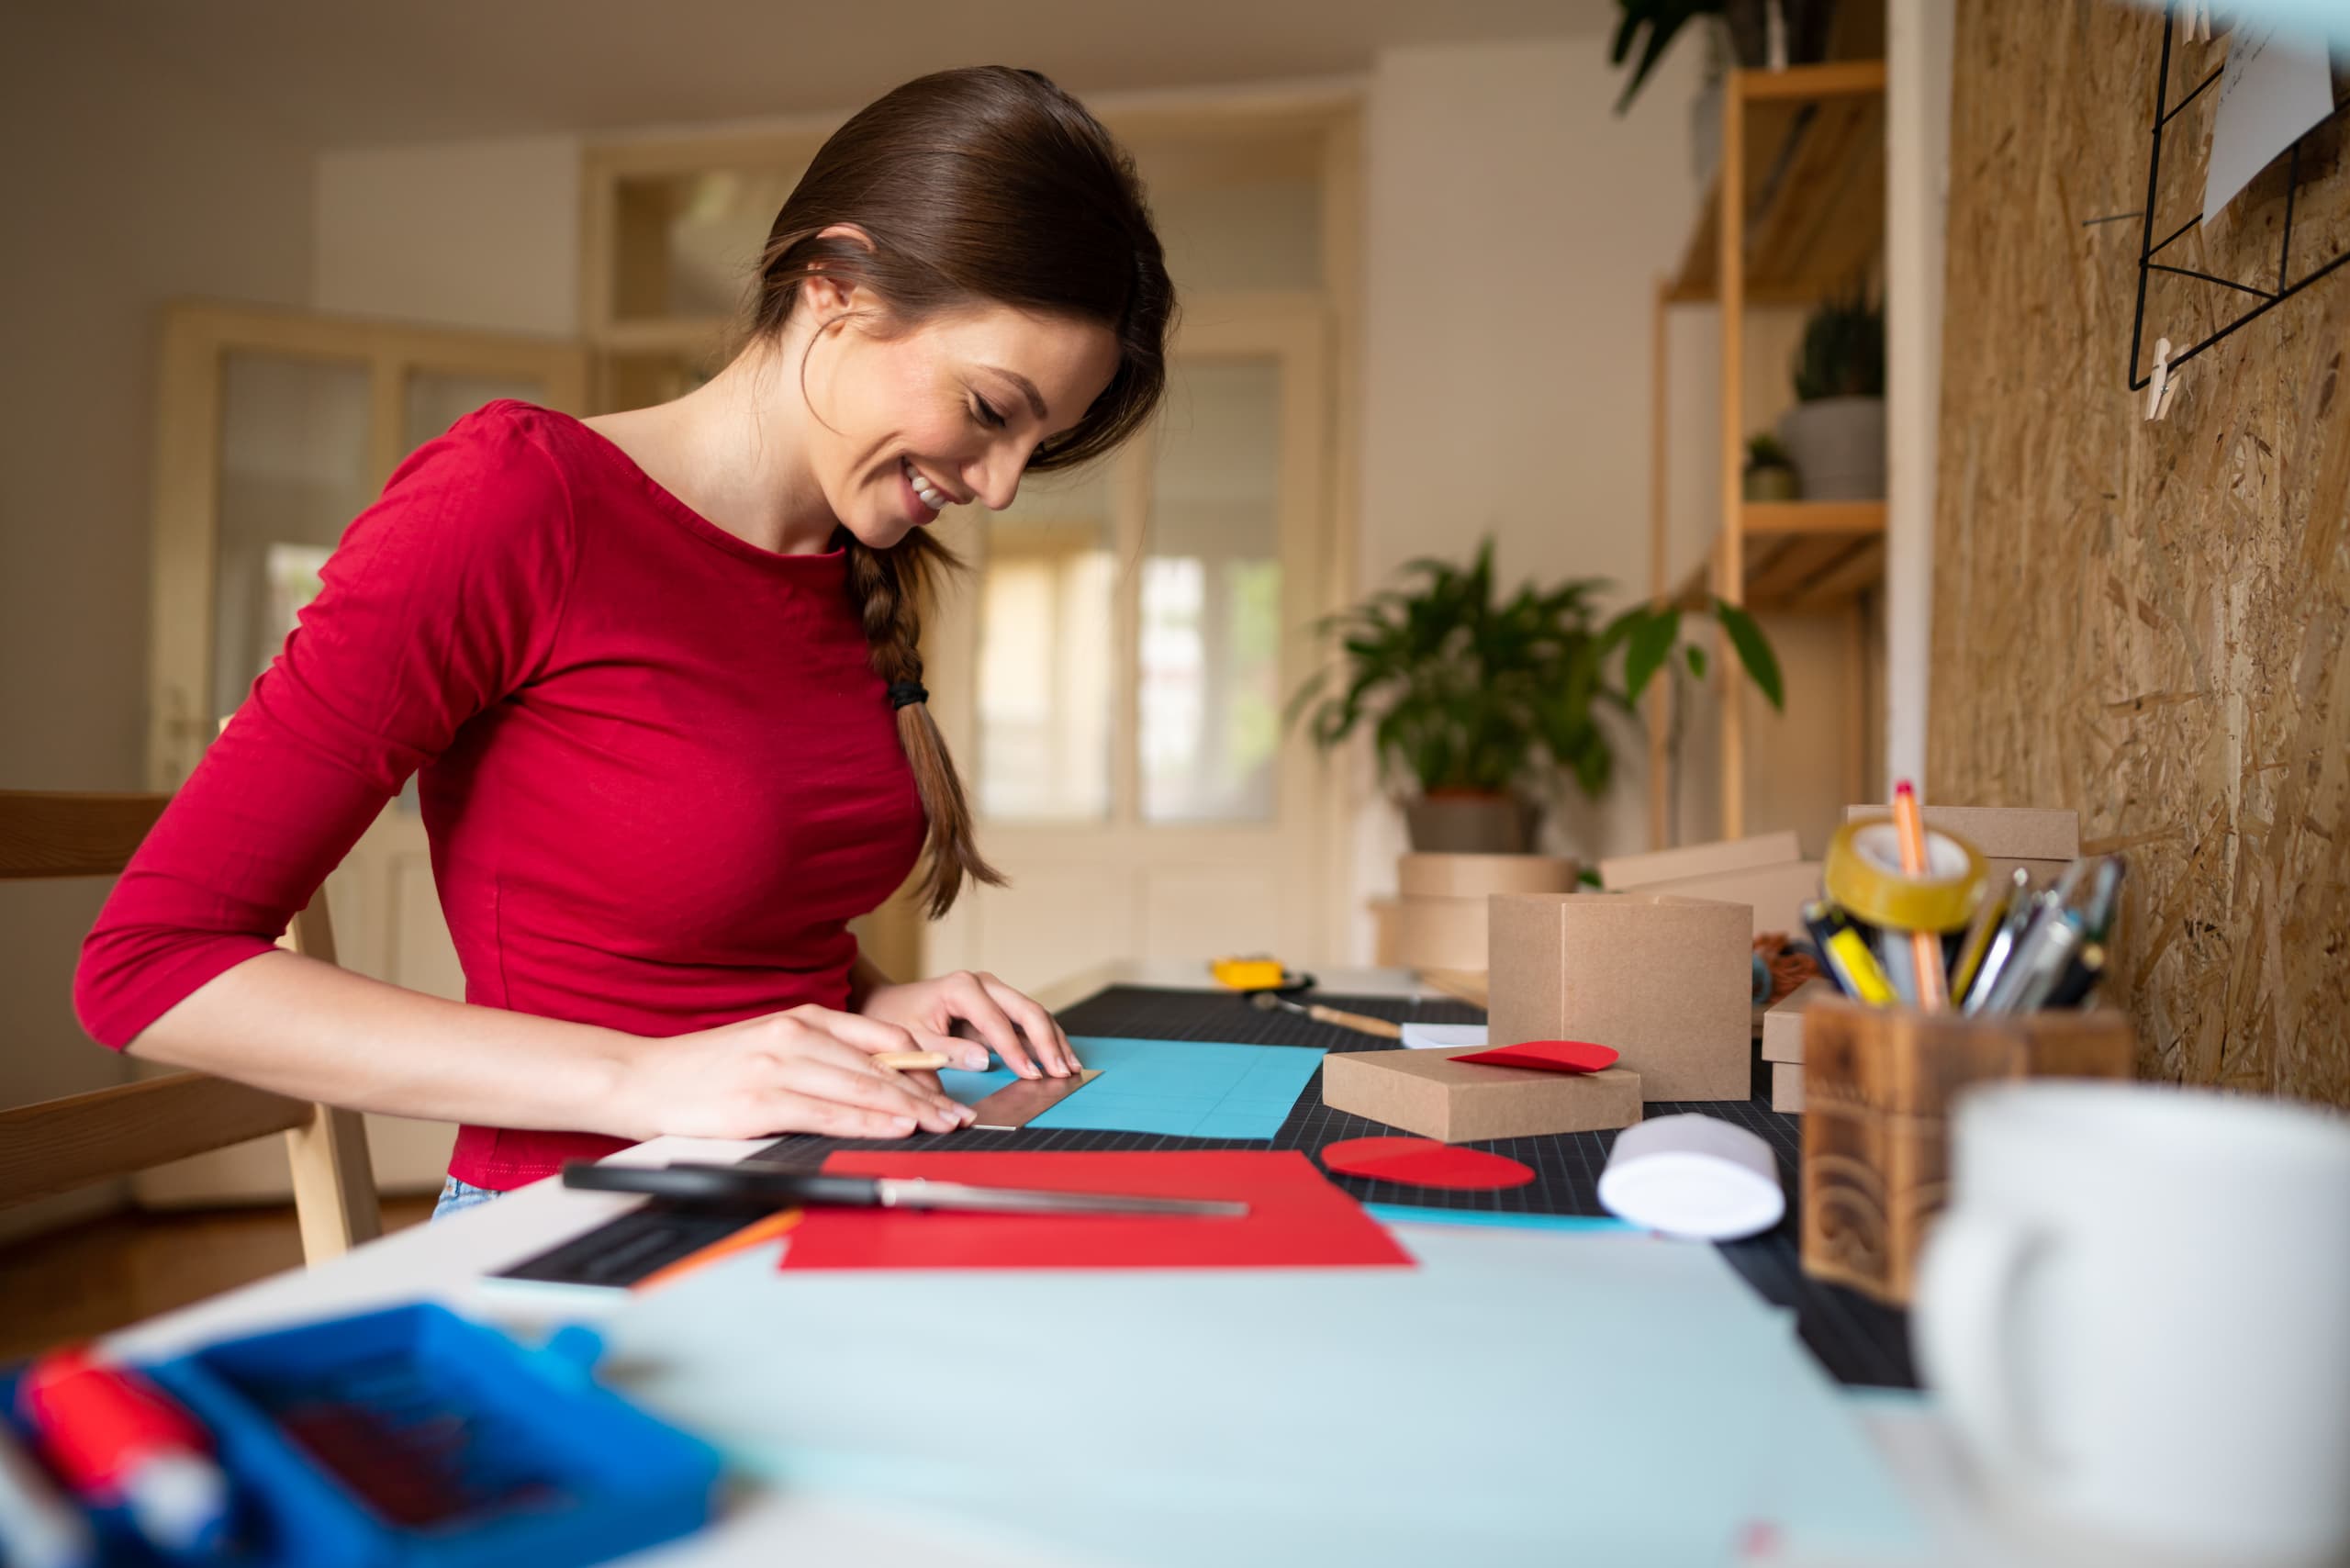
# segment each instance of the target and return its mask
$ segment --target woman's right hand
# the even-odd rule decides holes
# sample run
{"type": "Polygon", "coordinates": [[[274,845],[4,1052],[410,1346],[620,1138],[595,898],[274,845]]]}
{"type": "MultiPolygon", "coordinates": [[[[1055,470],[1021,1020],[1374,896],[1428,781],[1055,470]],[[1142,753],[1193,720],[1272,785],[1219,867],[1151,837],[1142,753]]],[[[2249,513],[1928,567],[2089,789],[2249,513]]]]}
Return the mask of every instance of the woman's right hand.
{"type": "Polygon", "coordinates": [[[875,1065],[873,1056],[920,1049],[908,1031],[885,1022],[810,1004],[686,1035],[639,1038],[626,1058],[618,1088],[617,1120],[636,1138],[672,1135],[736,1139],[797,1133],[858,1138],[900,1138],[916,1129],[946,1134],[968,1124],[974,1113],[944,1095],[930,1074],[896,1072],[875,1065]]]}

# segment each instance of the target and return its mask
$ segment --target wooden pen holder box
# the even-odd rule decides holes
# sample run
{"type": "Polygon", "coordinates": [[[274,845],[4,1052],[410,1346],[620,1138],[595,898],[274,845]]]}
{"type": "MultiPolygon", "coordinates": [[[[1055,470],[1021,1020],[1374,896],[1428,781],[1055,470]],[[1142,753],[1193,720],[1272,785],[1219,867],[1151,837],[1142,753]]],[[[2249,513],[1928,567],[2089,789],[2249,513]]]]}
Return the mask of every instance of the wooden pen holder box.
{"type": "Polygon", "coordinates": [[[1947,1119],[1953,1096],[1973,1083],[2029,1077],[2121,1079],[2131,1078],[2135,1046],[2127,1016],[2110,1008],[2050,1011],[1991,1019],[1863,1006],[1841,999],[1822,999],[1803,1012],[1805,1106],[1802,1133],[1801,1258],[1807,1273],[1906,1306],[1924,1236],[1945,1202],[1948,1179],[1947,1119]]]}

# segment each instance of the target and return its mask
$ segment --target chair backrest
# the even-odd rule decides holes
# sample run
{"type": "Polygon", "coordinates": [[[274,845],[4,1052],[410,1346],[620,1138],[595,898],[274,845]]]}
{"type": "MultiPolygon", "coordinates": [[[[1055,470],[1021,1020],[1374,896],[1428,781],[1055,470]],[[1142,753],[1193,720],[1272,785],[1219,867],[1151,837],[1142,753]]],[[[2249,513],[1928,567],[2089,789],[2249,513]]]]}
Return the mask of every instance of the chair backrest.
{"type": "MultiPolygon", "coordinates": [[[[196,1073],[181,1073],[0,1111],[0,1207],[73,1189],[277,1132],[285,1133],[306,1260],[314,1264],[382,1233],[361,1115],[196,1073]]],[[[84,794],[0,790],[0,880],[119,875],[171,798],[163,794],[84,794]]],[[[336,959],[323,888],[279,939],[281,946],[330,963],[336,959]]]]}

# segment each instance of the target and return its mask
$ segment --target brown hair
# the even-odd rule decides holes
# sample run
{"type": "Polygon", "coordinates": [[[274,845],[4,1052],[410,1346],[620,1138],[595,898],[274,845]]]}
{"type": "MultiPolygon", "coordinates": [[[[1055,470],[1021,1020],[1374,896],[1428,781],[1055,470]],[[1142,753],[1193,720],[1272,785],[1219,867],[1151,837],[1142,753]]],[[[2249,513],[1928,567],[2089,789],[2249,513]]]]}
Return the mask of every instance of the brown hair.
{"type": "MultiPolygon", "coordinates": [[[[760,264],[750,329],[753,341],[774,342],[789,322],[801,284],[816,273],[865,286],[886,304],[893,330],[907,330],[941,313],[988,304],[1096,322],[1114,332],[1121,354],[1111,382],[1076,426],[1037,445],[1026,467],[1035,473],[1075,465],[1109,453],[1149,421],[1165,388],[1165,347],[1175,312],[1173,291],[1133,160],[1077,100],[1035,71],[995,66],[944,71],[906,83],[859,112],[828,139],[773,222],[760,264]],[[822,230],[844,223],[864,230],[872,245],[822,230]]],[[[849,559],[848,589],[871,645],[871,665],[886,682],[920,682],[920,605],[935,573],[960,566],[951,552],[918,530],[890,550],[873,550],[842,529],[834,537],[849,559]]],[[[934,920],[951,908],[967,877],[999,886],[1004,879],[979,855],[962,783],[924,702],[898,708],[897,723],[928,821],[927,865],[917,891],[934,920]]]]}

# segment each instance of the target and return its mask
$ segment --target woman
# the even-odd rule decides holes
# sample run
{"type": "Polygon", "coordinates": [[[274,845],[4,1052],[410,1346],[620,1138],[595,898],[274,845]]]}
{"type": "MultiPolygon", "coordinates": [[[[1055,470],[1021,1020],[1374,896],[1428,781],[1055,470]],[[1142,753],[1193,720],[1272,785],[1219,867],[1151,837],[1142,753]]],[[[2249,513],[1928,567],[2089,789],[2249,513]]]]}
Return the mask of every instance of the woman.
{"type": "Polygon", "coordinates": [[[893,1074],[873,1054],[929,1047],[984,1066],[974,1034],[1024,1076],[1067,1075],[1077,1065],[1062,1031],[1036,1002],[984,974],[895,984],[861,958],[845,922],[880,904],[926,855],[919,894],[935,918],[968,880],[1001,881],[977,850],[960,783],[923,701],[919,587],[946,554],[923,532],[949,505],[1010,506],[1022,476],[1099,457],[1146,424],[1161,395],[1173,291],[1132,163],[1086,109],[1037,73],[986,67],[922,77],[863,110],[828,140],[772,227],[747,345],[715,380],[674,403],[582,421],[516,400],[489,404],[411,455],[340,543],[315,603],[143,844],[85,942],[74,997],[84,1025],[104,1045],[337,1105],[461,1123],[441,1213],[650,1137],[947,1133],[970,1120],[929,1075],[893,1074]],[[438,893],[467,978],[464,1005],[390,986],[275,948],[272,941],[412,771],[417,774],[438,893]]]}

